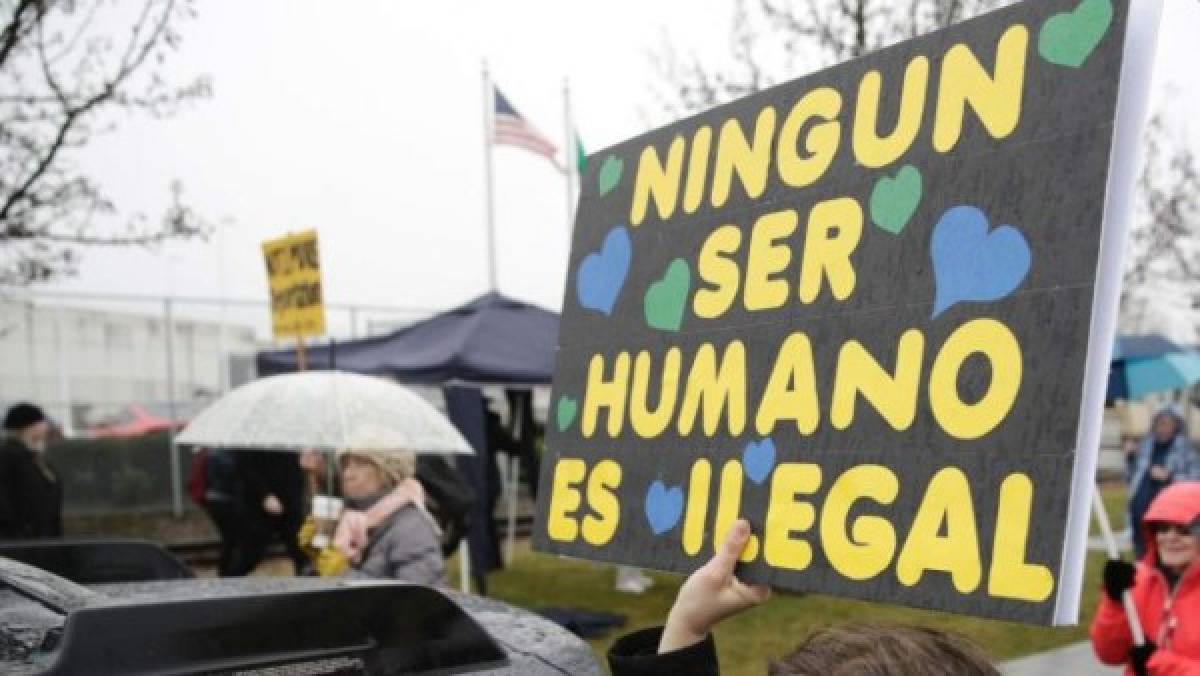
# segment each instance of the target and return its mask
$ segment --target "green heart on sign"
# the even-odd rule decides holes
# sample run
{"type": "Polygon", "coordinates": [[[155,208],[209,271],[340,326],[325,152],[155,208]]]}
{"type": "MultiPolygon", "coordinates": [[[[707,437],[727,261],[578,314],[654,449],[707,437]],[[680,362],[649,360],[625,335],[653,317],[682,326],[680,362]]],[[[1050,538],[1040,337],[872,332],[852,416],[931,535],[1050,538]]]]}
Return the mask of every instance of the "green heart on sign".
{"type": "Polygon", "coordinates": [[[1054,64],[1078,69],[1099,44],[1105,35],[1113,19],[1114,11],[1111,0],[1082,0],[1075,10],[1054,15],[1044,23],[1039,33],[1038,46],[1040,55],[1047,61],[1054,64]]]}
{"type": "Polygon", "coordinates": [[[661,279],[650,286],[644,297],[644,313],[648,325],[659,330],[677,332],[682,323],[691,281],[689,264],[684,259],[680,258],[672,261],[661,279]]]}
{"type": "Polygon", "coordinates": [[[559,430],[564,431],[571,426],[576,416],[578,409],[578,404],[576,400],[562,395],[557,402],[556,420],[559,430]]]}
{"type": "Polygon", "coordinates": [[[898,234],[904,229],[919,205],[922,197],[922,177],[920,171],[912,165],[906,165],[898,171],[894,178],[884,175],[878,180],[871,194],[869,208],[872,220],[878,227],[893,234],[898,234]]]}
{"type": "Polygon", "coordinates": [[[601,166],[598,175],[598,186],[601,197],[609,193],[619,184],[623,170],[623,160],[619,157],[610,155],[605,160],[601,166]]]}

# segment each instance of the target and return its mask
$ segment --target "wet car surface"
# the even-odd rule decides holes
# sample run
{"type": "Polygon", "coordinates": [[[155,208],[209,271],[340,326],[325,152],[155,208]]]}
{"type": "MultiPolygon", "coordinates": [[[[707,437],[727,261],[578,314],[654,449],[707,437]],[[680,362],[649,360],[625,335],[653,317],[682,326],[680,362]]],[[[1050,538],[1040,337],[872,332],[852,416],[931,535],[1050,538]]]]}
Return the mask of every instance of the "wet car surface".
{"type": "MultiPolygon", "coordinates": [[[[316,578],[241,578],[153,581],[80,587],[41,570],[39,578],[25,581],[49,596],[49,606],[9,587],[0,588],[0,673],[39,673],[53,666],[61,647],[66,616],[75,609],[88,609],[200,599],[247,598],[270,594],[362,588],[354,583],[316,578]]],[[[579,638],[538,615],[492,600],[441,589],[442,594],[474,620],[502,649],[508,664],[480,665],[467,671],[487,675],[515,674],[578,674],[584,676],[603,673],[590,647],[579,638]]],[[[291,674],[364,673],[363,661],[352,658],[303,660],[264,668],[230,670],[238,673],[291,674]]],[[[121,650],[151,650],[154,646],[149,644],[122,646],[121,650]]],[[[369,673],[391,673],[386,667],[369,673]]]]}

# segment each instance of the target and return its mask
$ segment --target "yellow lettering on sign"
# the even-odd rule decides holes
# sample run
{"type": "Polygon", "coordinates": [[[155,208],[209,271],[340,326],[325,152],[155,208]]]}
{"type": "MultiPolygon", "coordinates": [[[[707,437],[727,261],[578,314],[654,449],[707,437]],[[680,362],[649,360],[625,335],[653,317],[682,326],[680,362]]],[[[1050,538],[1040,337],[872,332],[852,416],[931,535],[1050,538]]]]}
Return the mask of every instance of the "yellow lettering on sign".
{"type": "Polygon", "coordinates": [[[583,540],[594,546],[602,546],[611,541],[618,527],[620,518],[620,506],[614,491],[620,486],[622,478],[622,467],[613,460],[603,460],[594,467],[588,480],[587,495],[588,506],[594,513],[583,517],[582,530],[583,540]]]}
{"type": "Polygon", "coordinates": [[[791,260],[791,248],[777,243],[795,232],[798,221],[797,213],[791,209],[762,215],[756,222],[751,234],[745,280],[744,305],[750,311],[777,309],[785,304],[789,295],[789,282],[774,276],[786,269],[791,260]]]}
{"type": "Polygon", "coordinates": [[[891,562],[895,553],[897,540],[894,529],[888,520],[877,516],[858,516],[850,528],[850,536],[847,537],[846,524],[850,511],[856,502],[862,499],[870,499],[880,504],[889,505],[896,499],[899,489],[897,477],[890,469],[877,465],[860,465],[847,470],[831,486],[822,508],[820,534],[823,549],[832,567],[845,577],[854,580],[868,580],[880,574],[891,562]]]}
{"type": "Polygon", "coordinates": [[[841,126],[837,118],[842,108],[842,98],[840,92],[828,87],[822,87],[808,92],[794,105],[780,128],[777,155],[777,164],[780,180],[791,187],[799,188],[814,184],[824,175],[835,158],[840,140],[841,126]],[[806,156],[802,156],[799,150],[799,137],[806,124],[813,119],[823,120],[812,125],[805,137],[806,156]]]}
{"type": "Polygon", "coordinates": [[[709,343],[702,344],[696,354],[688,376],[683,400],[679,410],[678,427],[679,434],[686,437],[692,433],[698,415],[703,408],[703,433],[710,438],[716,433],[722,414],[726,416],[729,434],[735,436],[740,435],[745,426],[746,414],[746,357],[744,344],[739,340],[734,340],[726,347],[718,369],[715,347],[709,343]]]}
{"type": "Polygon", "coordinates": [[[629,417],[632,428],[641,438],[655,438],[662,434],[669,424],[675,409],[682,360],[680,348],[672,347],[667,352],[662,364],[658,408],[651,410],[648,402],[651,365],[650,351],[640,351],[634,363],[629,417]]]}
{"type": "Polygon", "coordinates": [[[782,463],[776,467],[772,476],[770,496],[764,531],[764,560],[772,567],[794,570],[804,570],[810,565],[812,558],[812,547],[808,542],[794,537],[794,533],[802,533],[811,529],[814,524],[816,514],[814,506],[810,502],[797,499],[801,495],[812,495],[820,486],[822,475],[821,468],[815,464],[801,463],[782,463]]]}
{"type": "Polygon", "coordinates": [[[578,532],[578,522],[570,516],[581,506],[582,495],[576,487],[581,484],[586,474],[586,466],[583,460],[572,458],[561,458],[555,466],[551,488],[551,495],[546,522],[547,534],[551,539],[562,542],[571,542],[576,539],[578,532]]]}
{"type": "Polygon", "coordinates": [[[821,289],[823,279],[827,277],[831,291],[837,300],[846,300],[854,290],[856,279],[855,271],[850,259],[858,244],[862,234],[863,212],[857,200],[848,197],[828,200],[815,204],[810,212],[805,242],[804,256],[798,288],[799,297],[803,303],[810,304],[816,300],[821,289]]]}
{"type": "Polygon", "coordinates": [[[761,437],[770,436],[780,419],[795,419],[797,430],[803,435],[811,435],[818,425],[819,414],[812,349],[808,336],[801,332],[794,332],[787,337],[777,353],[776,360],[761,398],[755,421],[755,429],[761,437]]]}
{"type": "Polygon", "coordinates": [[[920,331],[911,329],[902,334],[897,351],[895,374],[888,374],[857,340],[844,343],[838,357],[830,415],[833,426],[838,429],[847,429],[853,424],[857,394],[861,394],[895,430],[905,430],[910,427],[915,417],[918,390],[924,343],[924,338],[920,331]]]}
{"type": "Polygon", "coordinates": [[[600,409],[608,409],[607,431],[610,437],[618,437],[624,422],[626,395],[628,390],[630,366],[630,355],[626,352],[621,352],[614,361],[612,378],[607,380],[604,379],[605,357],[599,354],[594,355],[589,364],[586,393],[584,399],[581,431],[586,439],[594,435],[600,409]]]}
{"type": "Polygon", "coordinates": [[[735,172],[748,197],[755,200],[762,195],[765,189],[771,157],[771,148],[775,127],[776,117],[774,108],[767,106],[761,110],[756,120],[753,143],[748,140],[736,119],[728,119],[722,126],[718,143],[714,168],[711,203],[714,208],[720,208],[724,206],[730,194],[735,172]]]}
{"type": "Polygon", "coordinates": [[[1046,566],[1027,563],[1025,559],[1033,501],[1033,484],[1027,475],[1016,473],[1008,476],[1001,485],[991,565],[988,584],[988,594],[994,597],[1033,602],[1040,602],[1049,598],[1054,588],[1054,576],[1046,566]]]}
{"type": "Polygon", "coordinates": [[[980,584],[982,572],[975,515],[969,483],[964,473],[956,467],[945,467],[937,472],[930,481],[898,560],[896,570],[898,581],[909,587],[917,585],[927,570],[949,572],[955,589],[964,595],[973,592],[980,584]]]}
{"type": "Polygon", "coordinates": [[[1019,391],[1022,377],[1022,358],[1021,349],[1014,334],[1001,322],[987,317],[966,322],[951,334],[934,360],[928,384],[930,405],[935,418],[947,434],[959,439],[971,440],[983,437],[1003,421],[1010,411],[1019,391]],[[958,389],[958,373],[967,358],[976,353],[982,354],[990,364],[991,380],[982,399],[974,404],[967,404],[960,399],[958,389]]]}
{"type": "Polygon", "coordinates": [[[271,305],[273,334],[277,340],[325,334],[325,319],[317,233],[311,230],[264,242],[262,248],[267,269],[271,305]]]}
{"type": "Polygon", "coordinates": [[[703,245],[697,263],[699,277],[716,288],[702,288],[697,291],[693,300],[693,308],[696,316],[707,319],[719,318],[731,307],[736,297],[740,283],[739,266],[730,256],[738,250],[741,244],[742,237],[740,229],[734,225],[724,225],[712,231],[703,245]]]}
{"type": "Polygon", "coordinates": [[[637,227],[644,221],[650,200],[653,199],[660,219],[665,221],[671,218],[675,210],[682,176],[685,147],[685,142],[682,136],[676,136],[669,148],[665,166],[660,159],[657,151],[652,145],[644,148],[639,161],[631,206],[630,224],[637,227]]]}
{"type": "Polygon", "coordinates": [[[933,145],[938,152],[948,153],[955,147],[961,136],[967,105],[971,106],[986,130],[995,139],[1005,139],[1016,129],[1020,119],[1029,36],[1027,27],[1015,24],[1005,31],[997,46],[994,75],[988,73],[968,46],[964,44],[953,45],[943,56],[933,134],[933,145]]]}
{"type": "Polygon", "coordinates": [[[858,162],[866,167],[877,168],[885,167],[898,159],[911,147],[919,132],[923,116],[930,69],[929,59],[921,55],[911,60],[906,68],[903,84],[900,109],[894,129],[888,136],[880,137],[877,132],[882,83],[882,75],[877,69],[866,73],[860,83],[856,108],[853,141],[855,156],[858,162]]]}
{"type": "MultiPolygon", "coordinates": [[[[741,495],[744,482],[742,464],[736,460],[728,460],[724,466],[721,474],[717,508],[714,524],[714,533],[728,533],[740,514],[741,495]]],[[[740,557],[741,562],[752,562],[758,557],[759,541],[757,535],[751,535],[740,557]]],[[[713,537],[713,551],[719,550],[722,543],[722,537],[713,537]]]]}
{"type": "Polygon", "coordinates": [[[682,544],[685,552],[690,556],[696,556],[702,548],[706,523],[712,471],[711,463],[706,459],[701,458],[694,463],[691,472],[687,497],[687,503],[682,538],[682,544]]]}
{"type": "Polygon", "coordinates": [[[707,172],[712,138],[712,129],[707,125],[697,130],[693,138],[683,201],[683,206],[685,213],[692,214],[698,209],[702,202],[706,185],[707,172]]]}

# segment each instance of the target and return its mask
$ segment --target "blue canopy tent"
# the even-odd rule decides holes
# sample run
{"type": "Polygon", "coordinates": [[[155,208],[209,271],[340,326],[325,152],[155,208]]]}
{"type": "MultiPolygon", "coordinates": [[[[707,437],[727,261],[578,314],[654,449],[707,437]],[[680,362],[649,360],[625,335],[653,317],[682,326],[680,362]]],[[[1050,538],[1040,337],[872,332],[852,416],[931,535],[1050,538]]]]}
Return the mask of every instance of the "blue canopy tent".
{"type": "MultiPolygon", "coordinates": [[[[474,489],[477,497],[468,535],[473,570],[478,576],[500,566],[491,512],[497,496],[496,464],[488,434],[494,435],[480,386],[497,385],[510,388],[510,401],[520,401],[523,433],[520,438],[532,457],[532,415],[528,388],[552,382],[558,341],[559,315],[496,293],[488,293],[462,306],[381,336],[308,348],[307,359],[310,370],[333,369],[390,377],[405,384],[443,385],[448,416],[476,451],[476,456],[458,456],[458,469],[474,489]],[[526,390],[514,396],[511,390],[526,390]]],[[[259,376],[296,371],[298,358],[294,350],[263,351],[256,356],[259,376]]]]}
{"type": "MultiPolygon", "coordinates": [[[[316,370],[335,368],[358,373],[389,376],[402,383],[437,385],[451,383],[510,385],[524,386],[549,384],[553,376],[558,337],[559,317],[553,312],[494,293],[488,293],[464,305],[388,334],[347,342],[311,347],[306,350],[309,368],[316,370]]],[[[296,350],[263,351],[257,355],[258,374],[262,376],[295,371],[297,367],[296,350]]]]}

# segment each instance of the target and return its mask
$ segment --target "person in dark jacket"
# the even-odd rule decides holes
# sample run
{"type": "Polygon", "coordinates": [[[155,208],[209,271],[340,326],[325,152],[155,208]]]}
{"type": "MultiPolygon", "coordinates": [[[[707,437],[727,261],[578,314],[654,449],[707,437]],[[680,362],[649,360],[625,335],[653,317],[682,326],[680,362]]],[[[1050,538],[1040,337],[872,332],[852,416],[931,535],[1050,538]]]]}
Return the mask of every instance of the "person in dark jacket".
{"type": "MultiPolygon", "coordinates": [[[[639,676],[657,674],[716,676],[719,670],[712,628],[722,620],[765,602],[771,596],[768,587],[742,584],[734,575],[734,569],[750,535],[750,524],[743,519],[734,524],[718,553],[705,565],[689,576],[680,590],[663,627],[642,630],[624,636],[615,643],[607,656],[613,676],[639,676]]],[[[772,676],[846,676],[866,674],[905,676],[913,674],[928,676],[991,676],[1000,674],[977,646],[958,636],[927,627],[858,625],[825,628],[812,634],[789,655],[770,663],[766,672],[772,676]]]]}
{"type": "Polygon", "coordinates": [[[0,449],[0,538],[10,539],[62,536],[62,490],[58,475],[46,459],[45,452],[50,426],[43,411],[37,406],[27,403],[18,403],[8,410],[3,422],[4,436],[0,449]]]}
{"type": "Polygon", "coordinates": [[[239,513],[242,519],[242,542],[230,575],[239,576],[251,573],[264,558],[268,547],[276,536],[281,540],[298,573],[308,565],[308,559],[298,543],[298,534],[308,512],[306,479],[297,454],[292,452],[239,450],[235,452],[237,478],[241,485],[242,498],[239,505],[239,513]]]}
{"type": "Polygon", "coordinates": [[[245,544],[244,526],[239,501],[241,490],[235,459],[229,450],[214,449],[208,452],[205,465],[206,483],[204,506],[219,534],[220,546],[217,572],[220,577],[229,576],[241,568],[240,560],[245,544]]]}
{"type": "Polygon", "coordinates": [[[1132,540],[1136,559],[1141,559],[1146,553],[1146,542],[1143,536],[1142,519],[1147,509],[1161,490],[1175,481],[1191,481],[1200,480],[1200,457],[1190,443],[1182,416],[1172,408],[1168,407],[1159,411],[1154,417],[1151,430],[1128,459],[1129,507],[1132,540]]]}

